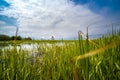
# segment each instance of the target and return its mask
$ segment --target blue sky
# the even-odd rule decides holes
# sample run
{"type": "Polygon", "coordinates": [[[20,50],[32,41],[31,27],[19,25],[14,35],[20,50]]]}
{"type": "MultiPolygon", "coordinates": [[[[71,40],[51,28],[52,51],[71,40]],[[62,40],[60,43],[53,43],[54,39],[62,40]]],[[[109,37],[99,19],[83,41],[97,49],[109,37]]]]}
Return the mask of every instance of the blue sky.
{"type": "Polygon", "coordinates": [[[7,1],[1,0],[0,1],[0,7],[6,7],[10,6],[9,3],[5,2],[7,1]]]}
{"type": "Polygon", "coordinates": [[[120,28],[120,24],[119,26],[120,20],[120,0],[0,0],[0,34],[4,34],[11,35],[9,36],[15,35],[15,31],[16,27],[19,27],[19,35],[25,37],[29,36],[36,39],[50,39],[52,35],[53,36],[57,39],[73,39],[77,37],[77,33],[80,29],[83,33],[86,33],[86,28],[89,24],[90,28],[89,29],[89,34],[92,35],[104,34],[106,32],[110,32],[111,30],[111,25],[113,22],[115,27],[116,25],[116,28],[120,28]]]}
{"type": "Polygon", "coordinates": [[[108,11],[109,13],[109,15],[117,14],[120,13],[120,0],[72,0],[76,3],[74,4],[80,5],[78,4],[83,5],[89,4],[88,7],[90,10],[96,13],[107,16],[108,14],[108,13],[102,12],[104,13],[100,13],[104,8],[108,8],[110,10],[108,11]]]}

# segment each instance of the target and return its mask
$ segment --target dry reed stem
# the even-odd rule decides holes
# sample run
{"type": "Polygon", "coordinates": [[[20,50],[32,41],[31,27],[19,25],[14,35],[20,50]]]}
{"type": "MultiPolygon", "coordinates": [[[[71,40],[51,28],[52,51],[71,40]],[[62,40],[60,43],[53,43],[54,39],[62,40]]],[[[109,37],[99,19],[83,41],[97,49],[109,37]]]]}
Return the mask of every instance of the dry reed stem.
{"type": "Polygon", "coordinates": [[[78,74],[77,70],[74,63],[73,65],[72,63],[73,71],[74,80],[80,80],[78,78],[78,74]]]}
{"type": "MultiPolygon", "coordinates": [[[[93,41],[89,39],[87,40],[96,46],[99,47],[101,47],[93,41]]],[[[81,33],[78,34],[82,36],[86,39],[87,39],[87,38],[85,34],[81,32],[81,33]]]]}
{"type": "Polygon", "coordinates": [[[74,57],[73,60],[77,61],[78,60],[86,58],[97,54],[101,54],[99,53],[102,52],[108,49],[120,44],[120,43],[119,39],[118,41],[111,42],[111,43],[103,47],[93,51],[91,51],[82,55],[74,57]]]}

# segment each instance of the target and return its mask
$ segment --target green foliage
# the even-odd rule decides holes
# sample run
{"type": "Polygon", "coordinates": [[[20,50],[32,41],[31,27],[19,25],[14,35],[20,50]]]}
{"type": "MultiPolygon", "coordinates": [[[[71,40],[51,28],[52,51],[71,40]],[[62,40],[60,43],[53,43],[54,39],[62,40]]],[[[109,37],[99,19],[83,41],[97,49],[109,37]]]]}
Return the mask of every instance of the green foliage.
{"type": "Polygon", "coordinates": [[[17,50],[16,46],[12,49],[10,49],[0,50],[0,80],[118,80],[120,79],[119,74],[120,76],[120,44],[114,43],[114,47],[113,45],[110,49],[109,47],[105,50],[104,51],[104,46],[106,46],[112,42],[119,42],[120,40],[119,34],[110,36],[112,35],[105,36],[99,39],[94,40],[93,39],[91,43],[88,39],[88,37],[86,40],[82,40],[82,36],[78,41],[61,41],[64,44],[62,45],[56,45],[56,42],[59,43],[60,41],[55,41],[54,39],[54,42],[46,41],[40,41],[40,44],[37,40],[36,43],[38,43],[37,50],[38,52],[36,53],[32,53],[35,51],[29,52],[30,51],[19,49],[21,50],[17,50]],[[102,52],[100,50],[96,55],[92,55],[84,58],[80,59],[77,60],[77,57],[85,54],[89,52],[90,51],[96,51],[103,47],[102,52]],[[52,45],[48,46],[47,47],[48,42],[52,45]]]}
{"type": "Polygon", "coordinates": [[[26,37],[28,38],[24,38],[23,40],[32,40],[32,38],[30,37],[26,37]]]}
{"type": "Polygon", "coordinates": [[[30,37],[23,38],[20,36],[16,36],[18,37],[14,36],[11,36],[11,37],[7,35],[1,34],[0,35],[0,41],[4,41],[17,40],[32,40],[32,38],[30,37]]]}
{"type": "Polygon", "coordinates": [[[0,34],[0,41],[6,41],[10,40],[10,37],[7,35],[0,34]]]}
{"type": "Polygon", "coordinates": [[[18,40],[22,40],[22,37],[20,36],[14,37],[16,36],[12,36],[11,39],[12,40],[16,40],[14,39],[18,40]]]}

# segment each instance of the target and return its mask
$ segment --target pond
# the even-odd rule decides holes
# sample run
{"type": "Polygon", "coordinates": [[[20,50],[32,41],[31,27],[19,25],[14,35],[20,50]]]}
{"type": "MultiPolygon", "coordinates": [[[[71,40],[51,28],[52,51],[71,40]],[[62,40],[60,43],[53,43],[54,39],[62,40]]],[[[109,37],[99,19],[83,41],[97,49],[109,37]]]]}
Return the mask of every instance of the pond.
{"type": "Polygon", "coordinates": [[[35,54],[39,52],[38,50],[40,50],[42,48],[52,48],[54,46],[63,46],[66,44],[64,42],[50,43],[23,43],[25,44],[21,43],[16,45],[16,46],[12,44],[3,42],[0,42],[0,50],[1,48],[4,53],[4,50],[9,49],[14,49],[12,48],[16,47],[17,51],[23,50],[29,52],[31,54],[35,54]]]}

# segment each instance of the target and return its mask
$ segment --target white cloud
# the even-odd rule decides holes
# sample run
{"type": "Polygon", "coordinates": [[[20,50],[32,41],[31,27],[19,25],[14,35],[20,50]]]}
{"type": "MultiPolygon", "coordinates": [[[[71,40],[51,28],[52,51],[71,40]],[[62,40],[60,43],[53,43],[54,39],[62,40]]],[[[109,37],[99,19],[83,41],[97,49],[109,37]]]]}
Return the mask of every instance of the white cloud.
{"type": "Polygon", "coordinates": [[[10,35],[15,35],[16,27],[14,26],[8,26],[6,22],[0,20],[0,34],[6,34],[12,36],[10,35]]]}
{"type": "Polygon", "coordinates": [[[2,26],[4,27],[0,27],[0,34],[4,34],[12,36],[15,35],[16,31],[16,27],[14,26],[2,26]]]}
{"type": "Polygon", "coordinates": [[[55,36],[55,38],[73,38],[77,36],[77,32],[80,30],[82,30],[84,32],[86,32],[86,26],[89,24],[93,23],[97,21],[101,21],[103,22],[108,20],[103,18],[105,17],[99,16],[101,15],[96,14],[91,11],[86,7],[81,5],[75,5],[72,1],[66,0],[6,0],[7,2],[11,4],[12,5],[8,8],[5,8],[4,11],[0,12],[0,14],[15,18],[17,19],[17,23],[19,28],[19,34],[26,36],[30,36],[38,38],[45,38],[49,39],[51,36],[55,36]]]}

